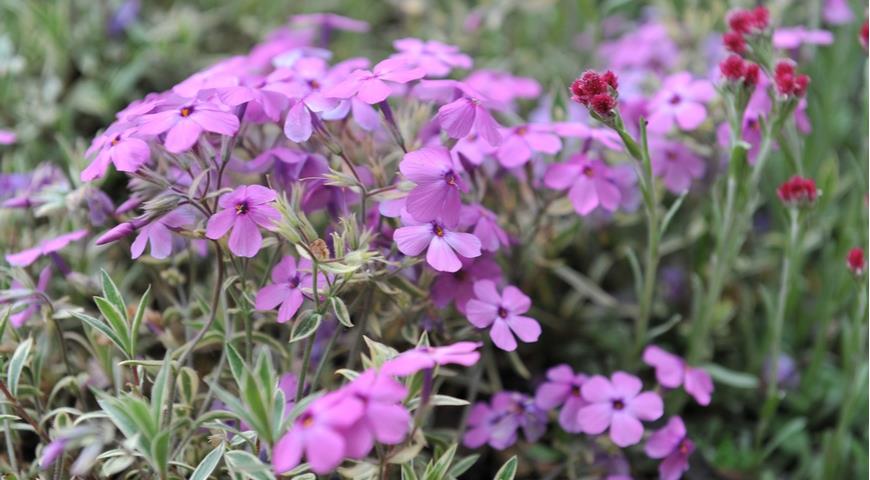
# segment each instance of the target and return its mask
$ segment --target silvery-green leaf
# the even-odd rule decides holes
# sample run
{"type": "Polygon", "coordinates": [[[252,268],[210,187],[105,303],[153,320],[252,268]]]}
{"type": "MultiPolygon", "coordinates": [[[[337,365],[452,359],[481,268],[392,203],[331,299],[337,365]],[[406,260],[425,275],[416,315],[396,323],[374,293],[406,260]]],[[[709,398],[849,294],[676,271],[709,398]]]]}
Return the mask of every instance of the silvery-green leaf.
{"type": "Polygon", "coordinates": [[[7,373],[7,381],[10,392],[15,396],[18,394],[18,388],[21,374],[31,350],[33,343],[32,338],[28,338],[17,347],[9,363],[7,373]]]}
{"type": "Polygon", "coordinates": [[[225,448],[225,444],[222,442],[203,459],[190,476],[189,480],[207,480],[218,465],[224,454],[225,448]]]}
{"type": "Polygon", "coordinates": [[[322,320],[322,315],[313,312],[308,315],[304,315],[295,322],[291,336],[290,343],[294,343],[309,337],[316,332],[322,320]]]}
{"type": "Polygon", "coordinates": [[[502,466],[494,476],[494,480],[513,480],[516,474],[518,462],[517,457],[513,456],[502,466]]]}

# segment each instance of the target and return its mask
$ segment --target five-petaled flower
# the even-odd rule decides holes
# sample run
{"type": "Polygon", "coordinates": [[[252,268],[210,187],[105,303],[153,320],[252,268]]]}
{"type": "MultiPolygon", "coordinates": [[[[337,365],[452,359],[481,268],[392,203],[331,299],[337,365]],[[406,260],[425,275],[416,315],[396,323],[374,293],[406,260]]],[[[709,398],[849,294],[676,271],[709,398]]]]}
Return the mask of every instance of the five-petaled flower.
{"type": "Polygon", "coordinates": [[[641,392],[642,384],[638,377],[620,371],[614,373],[609,380],[599,374],[590,378],[581,386],[582,397],[589,403],[578,411],[578,422],[583,433],[595,435],[600,434],[609,428],[611,440],[618,446],[623,448],[638,443],[641,439],[645,430],[641,421],[655,421],[663,415],[663,403],[660,396],[653,392],[641,392]]]}
{"type": "Polygon", "coordinates": [[[466,304],[466,315],[471,323],[478,328],[490,328],[490,336],[494,344],[502,350],[512,351],[517,348],[517,338],[526,343],[536,342],[541,334],[541,328],[538,322],[534,319],[524,315],[531,306],[531,299],[514,286],[506,286],[501,294],[492,280],[480,280],[473,285],[475,297],[466,304]]]}
{"type": "Polygon", "coordinates": [[[216,213],[209,218],[206,229],[206,237],[215,240],[221,238],[232,228],[228,244],[231,252],[239,257],[252,257],[256,255],[262,244],[262,236],[259,227],[274,230],[274,222],[280,219],[280,213],[271,205],[278,195],[271,189],[259,185],[239,186],[233,192],[223,195],[220,199],[218,205],[222,210],[216,213]]]}

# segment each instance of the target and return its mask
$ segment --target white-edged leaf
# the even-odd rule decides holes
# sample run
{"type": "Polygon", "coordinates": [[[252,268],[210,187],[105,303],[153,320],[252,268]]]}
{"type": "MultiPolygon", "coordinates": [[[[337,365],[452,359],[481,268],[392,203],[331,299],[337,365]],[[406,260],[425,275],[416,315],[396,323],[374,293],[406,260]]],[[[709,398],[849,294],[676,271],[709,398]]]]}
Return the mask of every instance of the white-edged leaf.
{"type": "Polygon", "coordinates": [[[28,338],[17,347],[9,363],[7,373],[7,381],[8,387],[13,396],[17,396],[20,377],[29,355],[33,344],[32,338],[28,338]]]}
{"type": "Polygon", "coordinates": [[[322,320],[322,314],[312,312],[308,315],[305,315],[295,322],[291,336],[290,343],[298,342],[314,334],[319,327],[322,320]]]}
{"type": "Polygon", "coordinates": [[[224,454],[225,450],[225,445],[222,441],[219,446],[211,451],[199,464],[189,478],[189,480],[207,480],[218,465],[224,454]]]}
{"type": "Polygon", "coordinates": [[[517,456],[515,455],[508,460],[498,471],[494,476],[494,480],[513,480],[516,474],[518,463],[517,456]]]}

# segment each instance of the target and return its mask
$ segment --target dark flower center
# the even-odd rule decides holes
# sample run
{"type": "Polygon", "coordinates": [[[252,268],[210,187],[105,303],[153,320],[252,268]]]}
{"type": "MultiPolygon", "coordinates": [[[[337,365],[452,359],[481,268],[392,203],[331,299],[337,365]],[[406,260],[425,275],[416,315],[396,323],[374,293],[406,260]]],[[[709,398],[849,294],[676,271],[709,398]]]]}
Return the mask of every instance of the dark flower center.
{"type": "Polygon", "coordinates": [[[448,171],[444,176],[445,181],[448,185],[452,186],[456,186],[457,184],[457,178],[454,172],[452,171],[448,171]]]}
{"type": "Polygon", "coordinates": [[[581,395],[581,390],[579,386],[573,386],[571,389],[571,396],[578,397],[582,396],[581,395]]]}
{"type": "Polygon", "coordinates": [[[193,107],[191,106],[186,106],[182,108],[181,107],[180,114],[182,117],[186,117],[190,116],[193,112],[193,107]]]}
{"type": "Polygon", "coordinates": [[[685,439],[680,442],[678,449],[679,453],[683,455],[688,455],[690,452],[690,447],[687,441],[685,439]]]}
{"type": "Polygon", "coordinates": [[[249,210],[249,206],[247,202],[241,202],[235,206],[236,213],[239,215],[243,215],[247,213],[249,210]]]}
{"type": "Polygon", "coordinates": [[[121,136],[122,135],[118,134],[111,140],[111,145],[114,146],[118,144],[120,142],[121,136]]]}
{"type": "Polygon", "coordinates": [[[526,126],[521,126],[516,129],[516,134],[520,136],[522,136],[528,133],[528,127],[526,126]]]}
{"type": "Polygon", "coordinates": [[[591,166],[584,166],[582,170],[583,175],[584,175],[588,177],[593,177],[594,175],[594,171],[591,166]]]}
{"type": "Polygon", "coordinates": [[[321,85],[320,84],[317,80],[313,79],[308,81],[308,85],[313,89],[319,89],[321,85]]]}
{"type": "Polygon", "coordinates": [[[612,405],[613,409],[618,411],[622,410],[626,407],[624,403],[621,399],[617,399],[612,401],[612,405]]]}
{"type": "Polygon", "coordinates": [[[509,313],[504,307],[499,307],[497,311],[498,316],[502,318],[507,318],[507,317],[509,313]]]}
{"type": "Polygon", "coordinates": [[[303,427],[307,428],[312,426],[314,422],[313,416],[310,414],[304,414],[300,422],[302,426],[303,427]]]}
{"type": "Polygon", "coordinates": [[[298,274],[297,274],[288,281],[290,288],[294,289],[298,287],[301,282],[298,274]]]}
{"type": "Polygon", "coordinates": [[[669,99],[670,104],[674,105],[680,103],[681,101],[681,97],[679,94],[675,94],[669,99]]]}
{"type": "Polygon", "coordinates": [[[436,223],[433,223],[433,232],[436,236],[440,237],[444,237],[445,232],[442,226],[436,223]]]}

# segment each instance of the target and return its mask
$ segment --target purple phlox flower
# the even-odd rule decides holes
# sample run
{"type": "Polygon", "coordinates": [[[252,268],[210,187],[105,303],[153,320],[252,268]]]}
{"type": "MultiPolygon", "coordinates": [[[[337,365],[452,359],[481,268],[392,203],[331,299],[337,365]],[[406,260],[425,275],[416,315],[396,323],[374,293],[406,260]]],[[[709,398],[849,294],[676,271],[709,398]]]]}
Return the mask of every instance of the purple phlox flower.
{"type": "Polygon", "coordinates": [[[554,133],[553,125],[545,124],[527,124],[503,130],[501,143],[499,145],[496,155],[502,167],[510,169],[520,167],[529,161],[535,153],[539,153],[551,155],[558,153],[562,149],[562,144],[558,135],[554,133]]]}
{"type": "Polygon", "coordinates": [[[624,71],[634,70],[659,72],[668,70],[680,56],[678,47],[671,39],[663,23],[651,22],[638,26],[632,26],[628,33],[615,40],[603,43],[598,50],[600,58],[604,60],[607,66],[613,70],[624,71]]]}
{"type": "MultiPolygon", "coordinates": [[[[792,357],[786,354],[781,354],[777,363],[777,371],[775,380],[780,388],[792,390],[797,388],[800,384],[800,375],[798,367],[792,357]]],[[[764,359],[762,371],[762,379],[765,384],[769,384],[773,379],[773,366],[770,357],[764,359]]]]}
{"type": "Polygon", "coordinates": [[[467,206],[462,206],[460,213],[459,224],[462,229],[471,229],[473,226],[472,232],[481,242],[481,248],[486,251],[494,252],[503,246],[507,247],[510,243],[510,239],[507,233],[503,230],[499,224],[497,215],[493,212],[478,204],[467,206]]]}
{"type": "Polygon", "coordinates": [[[84,191],[84,196],[83,200],[87,207],[88,211],[88,218],[92,226],[100,226],[106,223],[114,213],[115,208],[109,196],[101,190],[94,188],[86,188],[84,191]]]}
{"type": "Polygon", "coordinates": [[[686,435],[686,429],[683,421],[678,415],[670,418],[666,425],[661,429],[653,433],[649,438],[645,447],[645,452],[650,458],[659,459],[664,459],[659,466],[659,472],[661,480],[678,480],[689,467],[688,457],[695,451],[695,445],[686,435]]]}
{"type": "Polygon", "coordinates": [[[137,20],[141,6],[139,0],[125,0],[120,6],[113,11],[107,22],[107,31],[110,37],[117,37],[124,33],[130,25],[137,20]]]}
{"type": "MultiPolygon", "coordinates": [[[[343,119],[350,114],[357,125],[368,133],[380,128],[381,123],[380,116],[373,106],[360,100],[356,96],[348,99],[331,99],[337,101],[337,105],[330,110],[321,113],[321,117],[325,120],[330,121],[343,119]]],[[[344,81],[354,71],[368,68],[370,64],[369,60],[365,58],[352,58],[333,65],[323,79],[323,89],[328,88],[344,81]]]]}
{"type": "Polygon", "coordinates": [[[31,264],[43,255],[48,255],[61,250],[72,242],[82,239],[87,235],[88,231],[85,229],[81,229],[58,236],[54,238],[41,241],[37,246],[12,254],[7,254],[5,258],[12,266],[25,267],[31,264]]]}
{"type": "Polygon", "coordinates": [[[428,222],[418,222],[408,213],[402,215],[402,219],[405,226],[398,228],[394,231],[393,238],[397,243],[399,251],[408,256],[416,256],[427,250],[426,260],[428,264],[437,271],[446,272],[456,272],[461,268],[462,264],[459,257],[474,258],[481,255],[481,242],[477,237],[471,234],[451,230],[439,220],[428,222]]]}
{"type": "Polygon", "coordinates": [[[675,194],[681,194],[689,190],[693,180],[703,177],[705,169],[704,161],[688,147],[682,143],[665,139],[654,139],[650,142],[652,166],[653,173],[661,178],[668,189],[675,194]]]}
{"type": "Polygon", "coordinates": [[[530,397],[516,392],[498,392],[491,399],[491,403],[480,402],[475,405],[470,412],[468,430],[463,439],[463,443],[466,447],[475,448],[488,444],[499,451],[509,447],[517,441],[517,431],[522,428],[525,439],[530,442],[535,442],[545,433],[547,420],[546,411],[540,409],[530,397]]]}
{"type": "Polygon", "coordinates": [[[611,179],[615,182],[620,192],[620,199],[619,208],[624,211],[629,212],[635,211],[639,206],[642,200],[640,191],[637,185],[637,173],[634,167],[625,163],[615,165],[610,168],[611,179]]]}
{"type": "Polygon", "coordinates": [[[272,461],[273,470],[279,474],[284,473],[299,465],[304,455],[313,472],[320,474],[328,473],[340,465],[346,454],[348,447],[345,431],[360,419],[364,413],[364,403],[347,389],[343,389],[328,394],[316,400],[296,418],[289,430],[274,446],[272,461]]]}
{"type": "Polygon", "coordinates": [[[478,342],[458,342],[450,345],[438,347],[424,346],[405,351],[384,363],[380,370],[383,374],[402,376],[408,376],[423,370],[432,369],[438,366],[453,364],[461,365],[467,367],[474,365],[480,359],[480,354],[477,350],[482,345],[478,342]]]}
{"type": "Polygon", "coordinates": [[[245,78],[237,85],[223,87],[216,89],[216,94],[222,103],[228,106],[235,107],[246,105],[244,118],[249,121],[262,122],[269,121],[273,122],[278,121],[287,102],[286,97],[283,93],[270,89],[265,79],[253,76],[245,78]]]}
{"type": "Polygon", "coordinates": [[[69,439],[65,437],[60,437],[50,442],[42,451],[39,463],[40,468],[44,470],[51,466],[59,458],[63,455],[69,442],[69,439]]]}
{"type": "Polygon", "coordinates": [[[549,410],[562,406],[559,416],[559,424],[566,432],[577,433],[582,430],[578,419],[579,410],[587,404],[581,393],[581,387],[588,377],[580,372],[575,374],[569,366],[564,364],[550,368],[547,372],[547,381],[538,387],[535,397],[536,404],[542,409],[549,410]]]}
{"type": "Polygon", "coordinates": [[[833,25],[840,25],[849,23],[853,20],[854,15],[849,4],[848,0],[826,0],[823,9],[823,17],[826,22],[833,25]]]}
{"type": "Polygon", "coordinates": [[[421,68],[412,67],[403,59],[388,58],[375,65],[372,70],[355,70],[343,81],[326,89],[324,96],[328,98],[340,98],[345,99],[356,98],[367,104],[377,104],[387,99],[392,93],[391,85],[404,84],[422,78],[427,73],[421,68]]]}
{"type": "Polygon", "coordinates": [[[221,196],[218,205],[222,210],[211,216],[208,221],[205,235],[212,240],[216,240],[222,237],[232,228],[229,240],[229,248],[232,253],[241,257],[254,257],[262,245],[262,236],[258,227],[274,230],[274,222],[280,219],[280,213],[271,205],[275,200],[277,196],[273,190],[259,185],[238,186],[233,192],[221,196]]]}
{"type": "Polygon", "coordinates": [[[643,353],[643,362],[655,368],[657,381],[663,386],[669,388],[677,388],[681,386],[700,404],[704,406],[709,405],[714,387],[712,379],[708,373],[701,368],[688,366],[682,358],[665,351],[657,346],[648,346],[643,353]]]}
{"type": "Polygon", "coordinates": [[[358,459],[364,458],[372,449],[376,440],[380,444],[394,445],[401,443],[407,435],[411,419],[411,415],[401,402],[407,394],[407,388],[388,375],[367,369],[345,388],[360,400],[363,406],[363,413],[357,421],[343,431],[346,439],[346,456],[358,459]]]}
{"type": "Polygon", "coordinates": [[[147,143],[136,136],[138,131],[129,124],[115,123],[102,134],[96,137],[85,155],[89,157],[95,154],[92,161],[80,174],[80,179],[85,182],[101,178],[105,175],[110,163],[114,164],[116,170],[124,172],[134,172],[150,160],[150,149],[147,143]]]}
{"type": "Polygon", "coordinates": [[[453,147],[452,152],[461,160],[469,163],[475,166],[481,165],[488,156],[492,155],[498,150],[494,147],[483,137],[472,131],[471,133],[466,136],[459,139],[453,147]]]}
{"type": "Polygon", "coordinates": [[[151,249],[151,256],[156,259],[164,259],[170,256],[172,252],[173,238],[172,232],[192,225],[196,220],[196,213],[192,207],[181,207],[141,227],[137,236],[131,246],[131,254],[133,259],[138,258],[144,252],[146,245],[150,243],[151,249]]]}
{"type": "Polygon", "coordinates": [[[157,135],[167,132],[164,142],[166,149],[172,153],[179,153],[189,150],[197,141],[202,133],[209,132],[230,136],[235,135],[239,127],[239,119],[235,114],[226,111],[224,107],[216,103],[204,101],[192,101],[163,111],[142,116],[136,132],[143,135],[157,135]]]}
{"type": "Polygon", "coordinates": [[[310,14],[300,14],[292,16],[289,21],[291,26],[298,27],[315,27],[332,29],[363,33],[369,31],[369,24],[364,21],[331,13],[312,13],[310,14]]]}
{"type": "Polygon", "coordinates": [[[663,413],[663,403],[661,397],[653,392],[641,392],[642,384],[638,378],[624,372],[615,372],[609,380],[605,377],[598,375],[589,378],[581,387],[581,394],[588,404],[580,409],[577,420],[583,432],[592,435],[599,435],[609,428],[611,440],[618,446],[623,448],[638,443],[643,436],[644,428],[640,420],[652,421],[661,417],[663,413]]]}
{"type": "Polygon", "coordinates": [[[421,82],[425,88],[446,88],[451,87],[461,94],[458,98],[440,107],[435,118],[450,138],[460,139],[468,136],[472,129],[492,146],[498,146],[502,140],[499,131],[499,125],[494,119],[488,109],[490,99],[465,83],[453,80],[430,80],[421,82]]]}
{"type": "Polygon", "coordinates": [[[577,213],[584,216],[599,207],[611,212],[615,211],[619,207],[622,196],[619,188],[613,177],[610,167],[600,160],[591,160],[581,154],[576,154],[565,162],[553,164],[549,166],[544,178],[545,185],[549,188],[557,190],[563,190],[568,189],[568,197],[577,213]]]}
{"type": "Polygon", "coordinates": [[[587,141],[594,141],[599,143],[609,149],[622,152],[623,148],[621,142],[617,133],[609,129],[601,128],[591,127],[581,122],[557,122],[551,125],[554,132],[561,137],[578,138],[587,141]]]}
{"type": "Polygon", "coordinates": [[[460,313],[466,313],[467,302],[474,297],[473,286],[477,280],[487,279],[497,281],[502,278],[502,270],[496,261],[488,254],[472,259],[461,258],[462,266],[460,270],[452,273],[440,273],[434,281],[431,287],[431,297],[436,306],[445,307],[452,301],[460,313]]]}
{"type": "Polygon", "coordinates": [[[461,168],[446,149],[442,147],[425,147],[418,150],[406,153],[398,167],[404,177],[417,184],[406,197],[406,207],[409,214],[418,222],[429,222],[439,218],[449,227],[454,227],[458,224],[461,205],[461,194],[470,190],[461,176],[461,168]]]}
{"type": "MultiPolygon", "coordinates": [[[[24,305],[23,309],[16,313],[9,314],[9,322],[15,328],[19,328],[23,325],[37,312],[39,305],[43,300],[42,296],[46,291],[52,275],[52,271],[51,266],[46,266],[41,270],[36,284],[30,294],[20,299],[15,305],[24,305]]],[[[11,285],[11,290],[16,290],[25,288],[19,282],[13,281],[11,285]]]]}
{"type": "Polygon", "coordinates": [[[0,129],[0,145],[11,145],[17,142],[17,136],[15,132],[11,130],[0,129]]]}
{"type": "MultiPolygon", "coordinates": [[[[272,283],[261,288],[255,299],[255,307],[259,310],[271,310],[280,305],[277,319],[279,323],[284,323],[292,319],[304,301],[306,294],[302,291],[312,289],[313,285],[312,265],[310,260],[302,258],[298,263],[293,256],[285,256],[272,270],[271,275],[272,283]]],[[[318,286],[323,287],[327,286],[326,277],[318,273],[318,286]]]]}
{"type": "Polygon", "coordinates": [[[394,54],[389,58],[397,58],[401,59],[411,66],[422,68],[428,77],[446,77],[454,68],[469,69],[473,64],[471,57],[462,53],[457,46],[446,44],[436,40],[425,41],[417,38],[404,38],[393,41],[393,46],[399,52],[394,54]]]}
{"type": "Polygon", "coordinates": [[[326,71],[319,65],[324,62],[319,59],[309,59],[309,61],[300,60],[295,67],[291,81],[271,83],[267,88],[280,93],[290,100],[290,108],[287,113],[284,125],[284,133],[290,140],[298,143],[307,141],[313,133],[315,124],[312,118],[313,115],[333,110],[338,106],[339,100],[325,97],[323,93],[326,71]],[[311,68],[301,68],[310,63],[317,66],[311,68]]]}
{"type": "Polygon", "coordinates": [[[487,99],[490,103],[489,107],[497,110],[508,111],[514,110],[514,102],[518,99],[534,99],[541,95],[542,88],[535,78],[515,76],[507,72],[487,69],[480,69],[471,73],[463,82],[476,91],[487,91],[487,99]]]}
{"type": "Polygon", "coordinates": [[[41,163],[33,171],[26,174],[12,174],[0,176],[0,198],[4,198],[5,193],[14,194],[13,198],[9,198],[2,203],[3,208],[30,208],[45,203],[42,193],[50,190],[66,192],[69,188],[68,182],[62,171],[51,163],[41,163]]]}
{"type": "Polygon", "coordinates": [[[772,41],[775,48],[786,50],[796,49],[804,44],[815,45],[829,45],[833,43],[834,37],[830,31],[817,29],[808,29],[802,26],[779,28],[774,31],[772,41]]]}
{"type": "Polygon", "coordinates": [[[212,65],[204,70],[195,73],[186,79],[173,86],[171,92],[176,95],[188,100],[198,98],[203,99],[212,95],[216,89],[239,85],[239,72],[244,73],[248,68],[246,56],[237,55],[226,59],[212,65]]]}
{"type": "Polygon", "coordinates": [[[524,315],[531,306],[531,299],[513,285],[506,286],[500,294],[494,281],[488,280],[478,280],[474,285],[475,298],[469,300],[466,306],[466,315],[471,323],[478,328],[490,328],[490,336],[496,346],[503,350],[512,351],[517,348],[516,337],[526,343],[536,342],[541,334],[540,324],[534,319],[524,315]]]}
{"type": "Polygon", "coordinates": [[[648,131],[663,134],[670,132],[676,122],[681,130],[690,131],[698,128],[707,116],[706,106],[716,95],[716,91],[708,79],[694,79],[689,72],[680,72],[666,78],[660,91],[654,96],[649,105],[650,113],[648,131]]]}

